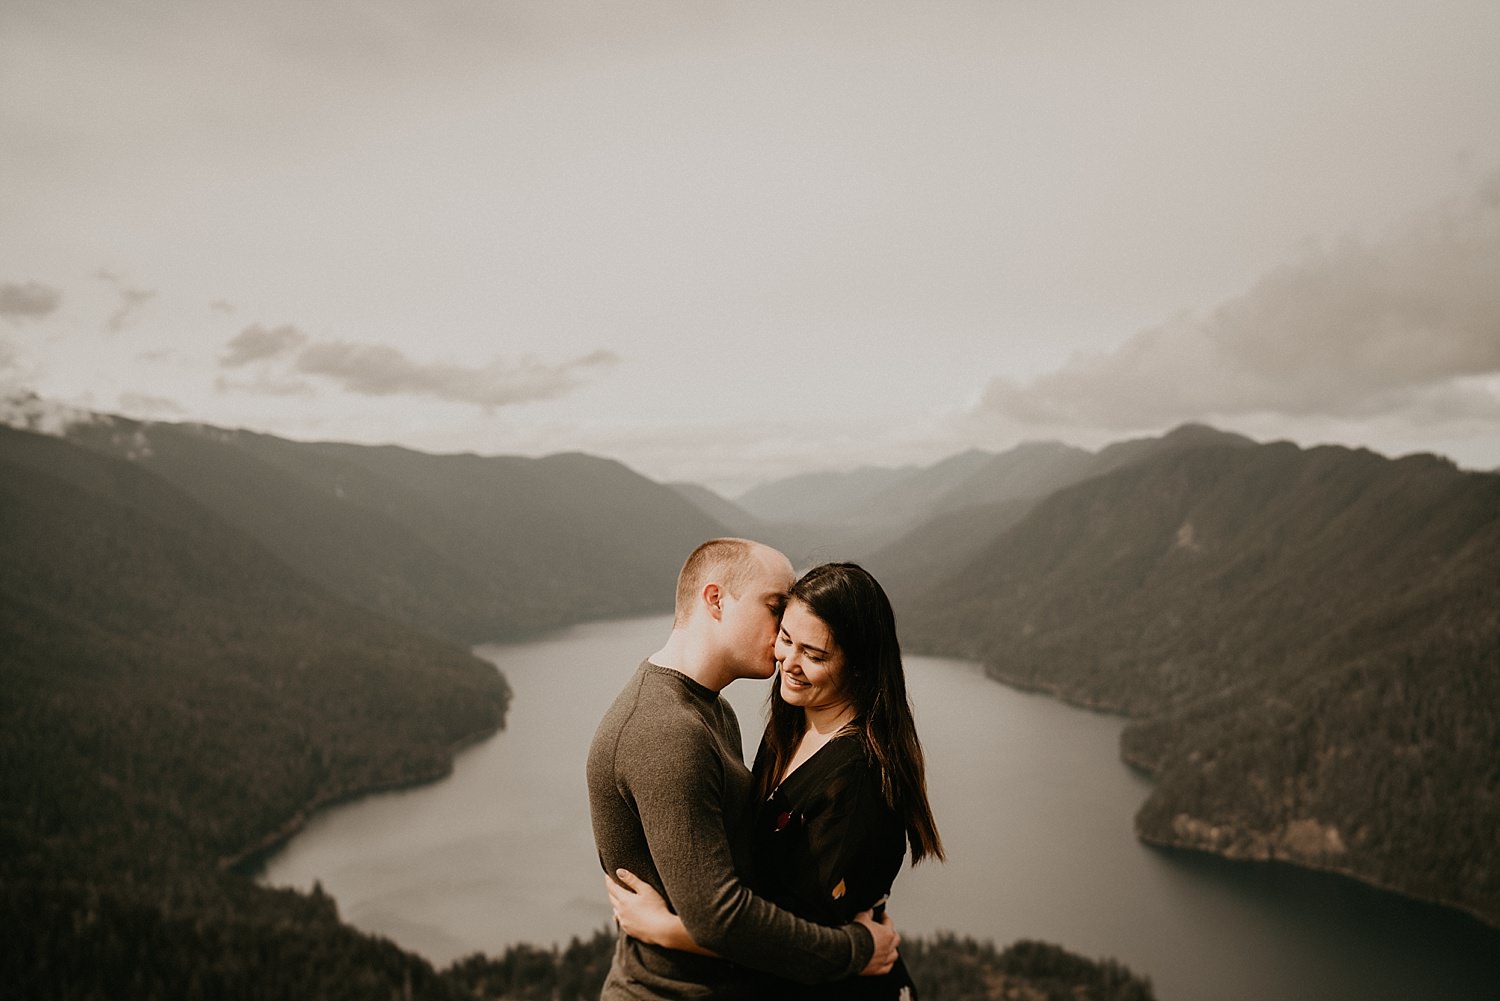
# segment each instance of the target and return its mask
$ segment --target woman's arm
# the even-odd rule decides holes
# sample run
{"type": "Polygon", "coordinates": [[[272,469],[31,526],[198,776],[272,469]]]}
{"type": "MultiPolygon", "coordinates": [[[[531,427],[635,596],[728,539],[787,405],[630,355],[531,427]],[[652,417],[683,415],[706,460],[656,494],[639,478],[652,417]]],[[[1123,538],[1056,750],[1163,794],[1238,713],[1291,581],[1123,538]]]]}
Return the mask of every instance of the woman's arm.
{"type": "Polygon", "coordinates": [[[711,956],[718,954],[698,945],[690,936],[680,918],[668,909],[664,899],[650,885],[624,869],[616,869],[617,881],[606,876],[605,880],[616,922],[625,933],[643,942],[671,949],[711,956]]]}

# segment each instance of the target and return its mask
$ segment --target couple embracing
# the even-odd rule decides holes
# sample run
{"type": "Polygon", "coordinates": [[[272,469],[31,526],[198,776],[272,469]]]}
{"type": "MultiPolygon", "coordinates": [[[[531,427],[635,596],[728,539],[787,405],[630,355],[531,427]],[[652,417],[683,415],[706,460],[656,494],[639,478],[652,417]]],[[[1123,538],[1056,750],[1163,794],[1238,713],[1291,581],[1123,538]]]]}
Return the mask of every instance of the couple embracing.
{"type": "Polygon", "coordinates": [[[926,795],[923,758],[910,709],[891,605],[879,584],[857,564],[825,563],[796,578],[786,556],[769,547],[742,539],[715,539],[695,549],[679,573],[673,629],[664,646],[645,660],[605,715],[589,750],[587,776],[594,835],[620,934],[602,998],[912,998],[916,994],[898,954],[899,937],[883,905],[909,844],[912,861],[944,855],[926,795]],[[773,677],[768,721],[752,770],[744,765],[738,718],[718,693],[734,679],[773,677]]]}

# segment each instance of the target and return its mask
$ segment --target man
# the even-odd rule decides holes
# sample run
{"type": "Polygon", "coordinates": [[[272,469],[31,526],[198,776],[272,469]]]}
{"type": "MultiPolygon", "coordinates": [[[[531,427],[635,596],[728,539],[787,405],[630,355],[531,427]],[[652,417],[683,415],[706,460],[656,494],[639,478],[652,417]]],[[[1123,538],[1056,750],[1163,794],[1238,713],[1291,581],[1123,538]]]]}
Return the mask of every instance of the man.
{"type": "Polygon", "coordinates": [[[587,776],[595,840],[605,873],[626,868],[660,891],[697,943],[719,955],[705,956],[663,949],[621,935],[602,996],[607,1001],[624,998],[750,998],[752,968],[809,983],[889,970],[899,939],[887,917],[880,924],[863,914],[856,923],[834,928],[805,921],[753,894],[739,877],[748,871],[751,854],[752,788],[735,713],[718,693],[736,678],[769,678],[775,673],[774,646],[781,612],[794,577],[788,558],[772,548],[742,539],[715,539],[694,550],[679,575],[673,629],[665,645],[643,663],[603,718],[589,751],[587,776]]]}

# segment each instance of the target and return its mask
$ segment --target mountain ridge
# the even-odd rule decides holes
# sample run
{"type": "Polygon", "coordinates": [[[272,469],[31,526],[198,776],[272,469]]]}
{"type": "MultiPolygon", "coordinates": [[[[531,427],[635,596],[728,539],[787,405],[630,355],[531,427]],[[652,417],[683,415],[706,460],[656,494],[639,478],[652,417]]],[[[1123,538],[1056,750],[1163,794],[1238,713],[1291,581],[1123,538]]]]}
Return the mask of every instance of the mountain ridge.
{"type": "Polygon", "coordinates": [[[1367,451],[1275,443],[1176,449],[1067,487],[1043,500],[903,613],[903,636],[917,649],[979,659],[998,679],[1133,717],[1121,745],[1126,758],[1151,770],[1157,782],[1136,823],[1143,837],[1242,857],[1296,859],[1327,869],[1333,852],[1341,868],[1423,899],[1437,898],[1500,925],[1500,857],[1478,828],[1500,824],[1500,770],[1491,751],[1500,741],[1500,641],[1500,476],[1459,471],[1449,460],[1420,455],[1391,460],[1367,451]],[[1370,790],[1427,789],[1384,802],[1370,790]],[[1439,816],[1446,817],[1441,835],[1412,839],[1439,816]],[[1465,803],[1464,811],[1444,811],[1443,802],[1465,803]],[[1468,776],[1477,776],[1478,799],[1469,793],[1468,776]],[[1405,717],[1422,713],[1421,734],[1405,717]]]}
{"type": "MultiPolygon", "coordinates": [[[[0,427],[0,639],[6,683],[0,695],[0,800],[0,918],[14,931],[0,946],[7,985],[22,996],[404,998],[459,1001],[481,991],[578,998],[598,995],[614,932],[560,950],[514,945],[496,960],[474,955],[442,972],[383,938],[360,933],[340,921],[335,903],[317,886],[309,893],[253,885],[234,866],[301,823],[318,804],[446,775],[454,748],[502,725],[510,693],[495,668],[458,648],[342,599],[284,562],[267,545],[149,467],[147,452],[162,439],[130,430],[119,457],[58,438],[0,427]]],[[[1095,963],[1050,946],[1022,942],[1006,951],[940,938],[930,944],[915,940],[922,982],[977,991],[994,975],[1019,988],[1085,988],[1102,1000],[1150,1001],[1150,985],[1111,960],[1095,963]]]]}
{"type": "Polygon", "coordinates": [[[592,618],[666,611],[681,558],[703,539],[724,533],[723,526],[670,489],[640,476],[614,460],[573,453],[537,458],[464,454],[435,456],[400,447],[294,442],[268,435],[201,425],[149,424],[118,418],[73,424],[66,433],[69,441],[152,469],[255,538],[300,573],[374,611],[466,643],[505,639],[592,618]]]}

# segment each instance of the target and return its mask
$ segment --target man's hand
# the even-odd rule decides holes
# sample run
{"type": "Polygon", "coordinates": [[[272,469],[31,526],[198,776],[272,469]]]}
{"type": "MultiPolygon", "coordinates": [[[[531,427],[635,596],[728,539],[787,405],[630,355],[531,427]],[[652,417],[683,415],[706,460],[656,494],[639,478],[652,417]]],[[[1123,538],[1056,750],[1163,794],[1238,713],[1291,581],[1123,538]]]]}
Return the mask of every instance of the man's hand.
{"type": "Polygon", "coordinates": [[[869,962],[859,975],[864,976],[882,975],[890,971],[898,957],[898,949],[900,938],[889,915],[885,913],[878,923],[874,920],[872,911],[866,911],[856,915],[855,920],[866,927],[870,932],[874,941],[874,951],[869,962]]]}

